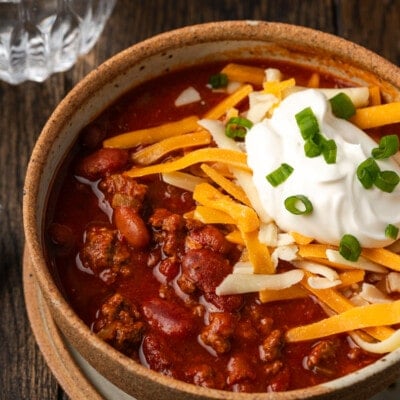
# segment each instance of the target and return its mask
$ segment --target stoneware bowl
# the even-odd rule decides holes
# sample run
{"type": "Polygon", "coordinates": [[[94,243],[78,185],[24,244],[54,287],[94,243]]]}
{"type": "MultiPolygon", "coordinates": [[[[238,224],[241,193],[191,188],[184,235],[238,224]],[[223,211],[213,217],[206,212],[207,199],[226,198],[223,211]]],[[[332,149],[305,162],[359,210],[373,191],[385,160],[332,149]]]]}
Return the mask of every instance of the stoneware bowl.
{"type": "Polygon", "coordinates": [[[34,274],[53,318],[62,333],[72,345],[98,372],[127,393],[139,399],[233,399],[237,400],[278,399],[364,399],[383,389],[398,377],[400,369],[400,351],[393,352],[372,365],[352,374],[325,384],[305,389],[278,393],[248,394],[231,393],[198,387],[178,381],[147,369],[112,348],[93,334],[74,312],[61,294],[45,262],[43,247],[43,224],[49,188],[59,165],[75,140],[80,130],[112,102],[129,89],[164,72],[208,61],[256,58],[276,58],[313,66],[359,84],[378,85],[387,101],[400,100],[400,69],[365,48],[328,34],[302,27],[283,24],[254,21],[228,21],[192,26],[162,34],[137,44],[113,57],[91,73],[74,88],[58,106],[45,126],[36,144],[28,167],[24,192],[23,210],[27,249],[31,258],[34,274]]]}

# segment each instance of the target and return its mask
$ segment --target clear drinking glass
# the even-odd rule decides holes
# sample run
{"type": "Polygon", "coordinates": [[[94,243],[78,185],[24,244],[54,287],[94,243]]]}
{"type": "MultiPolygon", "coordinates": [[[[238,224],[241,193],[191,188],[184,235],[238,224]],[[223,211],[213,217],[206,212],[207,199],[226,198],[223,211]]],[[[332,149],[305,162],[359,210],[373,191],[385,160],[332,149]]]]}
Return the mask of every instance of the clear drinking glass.
{"type": "Polygon", "coordinates": [[[0,79],[15,84],[28,80],[41,82],[54,72],[60,72],[69,69],[76,61],[79,55],[87,53],[93,46],[101,33],[108,18],[117,0],[0,0],[0,79]]]}

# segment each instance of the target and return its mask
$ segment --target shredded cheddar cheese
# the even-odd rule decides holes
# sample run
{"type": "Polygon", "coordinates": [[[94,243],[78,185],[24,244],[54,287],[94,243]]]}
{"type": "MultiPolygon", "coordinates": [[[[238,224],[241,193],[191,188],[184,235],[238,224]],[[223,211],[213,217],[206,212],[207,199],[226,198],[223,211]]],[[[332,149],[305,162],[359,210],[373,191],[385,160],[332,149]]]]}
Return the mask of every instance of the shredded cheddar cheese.
{"type": "Polygon", "coordinates": [[[195,116],[190,116],[178,121],[163,124],[155,127],[129,132],[106,139],[103,143],[103,147],[110,148],[130,148],[142,145],[151,144],[170,137],[192,132],[198,129],[198,123],[197,125],[198,118],[195,116]]]}

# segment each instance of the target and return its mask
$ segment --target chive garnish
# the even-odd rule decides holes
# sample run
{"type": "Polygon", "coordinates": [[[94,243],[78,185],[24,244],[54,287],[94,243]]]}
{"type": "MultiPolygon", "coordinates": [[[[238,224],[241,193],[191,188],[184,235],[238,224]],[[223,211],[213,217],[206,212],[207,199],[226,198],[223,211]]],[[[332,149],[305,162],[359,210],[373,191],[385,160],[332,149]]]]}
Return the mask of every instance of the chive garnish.
{"type": "Polygon", "coordinates": [[[270,184],[274,187],[278,186],[282,183],[290,176],[294,169],[289,165],[285,163],[283,163],[282,165],[275,170],[266,176],[266,178],[270,184]]]}
{"type": "Polygon", "coordinates": [[[379,147],[373,149],[371,153],[373,158],[376,159],[384,159],[396,154],[399,149],[399,139],[397,135],[386,135],[381,138],[379,143],[379,147]]]}
{"type": "Polygon", "coordinates": [[[218,74],[211,75],[209,79],[209,83],[213,89],[221,88],[222,87],[226,87],[228,83],[228,78],[226,74],[222,73],[216,73],[218,74]]]}
{"type": "Polygon", "coordinates": [[[342,238],[339,245],[339,252],[346,260],[353,261],[353,262],[357,261],[361,253],[361,247],[359,242],[355,236],[349,234],[345,234],[342,238]]]}
{"type": "Polygon", "coordinates": [[[348,119],[354,115],[356,111],[355,107],[352,101],[348,95],[342,92],[340,92],[329,100],[331,105],[332,111],[336,117],[344,119],[348,119]]]}
{"type": "Polygon", "coordinates": [[[385,236],[391,239],[392,239],[396,240],[399,232],[399,228],[391,224],[388,224],[385,229],[385,236]]]}
{"type": "Polygon", "coordinates": [[[286,209],[293,214],[298,215],[307,215],[313,212],[313,207],[311,202],[306,196],[302,195],[294,195],[296,196],[291,196],[285,199],[284,204],[286,209]]]}
{"type": "Polygon", "coordinates": [[[228,137],[236,139],[242,139],[246,136],[248,129],[250,129],[253,125],[253,123],[249,120],[243,117],[233,117],[228,120],[228,121],[225,128],[225,133],[228,137]]]}

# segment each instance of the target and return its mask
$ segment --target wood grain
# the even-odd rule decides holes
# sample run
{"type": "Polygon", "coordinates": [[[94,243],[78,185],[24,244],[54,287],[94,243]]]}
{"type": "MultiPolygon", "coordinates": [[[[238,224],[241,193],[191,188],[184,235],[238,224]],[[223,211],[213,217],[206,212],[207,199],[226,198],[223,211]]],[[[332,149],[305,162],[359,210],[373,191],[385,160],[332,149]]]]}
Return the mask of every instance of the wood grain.
{"type": "Polygon", "coordinates": [[[304,0],[246,0],[118,0],[115,10],[95,48],[68,72],[55,75],[42,84],[28,82],[15,87],[0,81],[0,300],[1,309],[0,328],[0,400],[67,399],[46,365],[34,341],[26,315],[22,287],[21,261],[24,241],[23,237],[21,205],[23,195],[22,190],[26,166],[32,149],[42,127],[52,111],[69,90],[92,69],[109,57],[132,44],[158,33],[186,25],[218,20],[255,19],[284,22],[307,26],[343,36],[376,52],[395,63],[400,64],[400,0],[304,0]]]}

